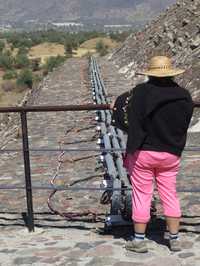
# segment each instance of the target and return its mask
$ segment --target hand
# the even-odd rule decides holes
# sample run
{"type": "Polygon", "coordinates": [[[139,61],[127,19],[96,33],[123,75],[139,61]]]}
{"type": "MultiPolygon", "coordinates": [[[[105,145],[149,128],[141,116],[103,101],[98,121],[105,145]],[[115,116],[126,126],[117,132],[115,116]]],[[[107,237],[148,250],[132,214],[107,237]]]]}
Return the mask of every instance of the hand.
{"type": "Polygon", "coordinates": [[[110,103],[110,109],[113,110],[114,109],[115,101],[112,101],[111,105],[110,103]]]}

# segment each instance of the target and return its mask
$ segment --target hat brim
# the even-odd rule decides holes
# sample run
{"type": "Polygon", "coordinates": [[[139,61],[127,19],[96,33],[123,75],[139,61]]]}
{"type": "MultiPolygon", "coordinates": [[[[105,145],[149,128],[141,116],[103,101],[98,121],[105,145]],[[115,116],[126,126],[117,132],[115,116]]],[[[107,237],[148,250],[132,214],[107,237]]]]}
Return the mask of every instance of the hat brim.
{"type": "Polygon", "coordinates": [[[170,70],[149,70],[142,72],[143,71],[136,72],[137,74],[149,76],[162,77],[170,77],[182,74],[186,71],[182,69],[172,69],[170,70]]]}

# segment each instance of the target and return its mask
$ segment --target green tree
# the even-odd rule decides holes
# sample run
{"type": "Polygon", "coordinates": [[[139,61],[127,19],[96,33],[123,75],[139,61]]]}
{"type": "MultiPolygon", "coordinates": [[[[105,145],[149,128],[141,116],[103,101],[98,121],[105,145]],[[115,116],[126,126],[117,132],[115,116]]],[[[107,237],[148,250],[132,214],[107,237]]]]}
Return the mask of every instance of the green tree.
{"type": "Polygon", "coordinates": [[[49,57],[45,65],[44,66],[44,73],[52,72],[54,68],[58,67],[60,65],[64,62],[66,58],[62,56],[59,56],[55,57],[49,57]]]}
{"type": "Polygon", "coordinates": [[[23,55],[28,53],[29,49],[29,48],[22,46],[23,47],[19,47],[17,55],[19,55],[23,54],[23,55]]]}
{"type": "Polygon", "coordinates": [[[17,72],[14,70],[10,70],[6,71],[7,72],[3,75],[3,79],[5,80],[16,79],[17,77],[17,72]]]}
{"type": "Polygon", "coordinates": [[[124,42],[128,37],[129,36],[135,31],[131,30],[128,30],[130,31],[126,31],[119,33],[117,33],[113,32],[109,33],[110,38],[118,42],[124,42]]]}
{"type": "Polygon", "coordinates": [[[15,59],[15,67],[20,68],[28,67],[30,65],[30,61],[27,55],[25,54],[17,54],[16,58],[15,59]]]}
{"type": "Polygon", "coordinates": [[[5,44],[3,40],[2,42],[0,39],[0,53],[2,53],[4,48],[5,48],[5,44]]]}
{"type": "Polygon", "coordinates": [[[12,57],[12,53],[10,49],[6,49],[4,53],[4,55],[9,56],[7,57],[12,57]]]}
{"type": "Polygon", "coordinates": [[[22,70],[19,75],[17,81],[17,85],[22,86],[26,86],[30,88],[32,88],[33,84],[33,74],[31,70],[29,69],[24,69],[26,70],[22,70]]]}
{"type": "Polygon", "coordinates": [[[15,35],[14,37],[13,35],[12,41],[11,41],[15,48],[25,47],[29,48],[32,47],[33,43],[31,39],[31,38],[24,37],[20,37],[20,35],[15,35]]]}
{"type": "Polygon", "coordinates": [[[1,54],[0,57],[0,67],[4,69],[4,70],[8,70],[12,69],[13,65],[13,57],[5,53],[3,54],[1,54]]]}

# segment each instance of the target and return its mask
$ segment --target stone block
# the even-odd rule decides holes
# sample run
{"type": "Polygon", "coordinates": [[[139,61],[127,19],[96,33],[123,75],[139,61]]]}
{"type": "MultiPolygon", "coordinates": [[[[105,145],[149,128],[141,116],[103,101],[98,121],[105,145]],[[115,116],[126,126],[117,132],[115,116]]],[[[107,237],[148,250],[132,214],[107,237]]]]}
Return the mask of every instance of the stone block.
{"type": "Polygon", "coordinates": [[[200,36],[198,35],[193,39],[192,40],[190,46],[191,49],[193,50],[199,47],[200,45],[200,36]]]}

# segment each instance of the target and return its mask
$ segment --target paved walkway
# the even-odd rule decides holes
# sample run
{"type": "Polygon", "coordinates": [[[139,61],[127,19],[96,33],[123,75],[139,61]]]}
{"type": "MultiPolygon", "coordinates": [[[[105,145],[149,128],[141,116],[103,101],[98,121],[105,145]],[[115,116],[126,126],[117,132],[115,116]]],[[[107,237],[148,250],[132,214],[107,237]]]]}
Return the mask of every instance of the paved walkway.
{"type": "MultiPolygon", "coordinates": [[[[24,192],[14,191],[5,192],[1,191],[0,198],[0,231],[1,235],[0,248],[0,265],[37,265],[65,265],[74,266],[78,265],[97,266],[127,266],[131,265],[136,266],[148,265],[152,266],[165,265],[176,266],[180,265],[195,266],[200,266],[200,205],[199,194],[191,193],[180,193],[184,216],[181,228],[182,228],[181,238],[183,242],[183,251],[176,254],[171,253],[167,246],[167,235],[163,241],[163,233],[164,223],[162,219],[158,219],[150,225],[148,233],[148,245],[150,249],[148,254],[140,255],[127,251],[123,248],[125,241],[132,231],[131,228],[118,228],[109,233],[103,233],[103,224],[99,220],[95,223],[88,217],[79,218],[75,221],[67,221],[61,216],[51,215],[46,203],[50,191],[34,191],[34,203],[36,230],[34,233],[27,233],[21,213],[26,211],[26,205],[24,192]]],[[[97,138],[95,130],[94,113],[83,112],[79,113],[66,113],[40,113],[29,114],[28,118],[30,147],[35,148],[57,148],[61,142],[63,147],[95,147],[97,138]]],[[[91,102],[91,93],[88,86],[87,71],[87,60],[72,59],[53,73],[43,82],[42,87],[34,101],[35,105],[77,104],[91,102]]],[[[67,153],[62,157],[63,162],[55,184],[66,184],[87,177],[89,181],[79,182],[77,186],[91,186],[98,187],[102,179],[101,175],[102,171],[101,167],[97,162],[97,153],[81,153],[72,154],[67,153]],[[88,158],[90,154],[94,155],[88,158]]],[[[99,205],[100,193],[93,193],[79,192],[73,193],[59,192],[53,199],[53,206],[61,212],[95,210],[104,217],[109,208],[99,205]]],[[[34,185],[48,185],[58,166],[57,158],[59,153],[31,153],[32,175],[34,185]]],[[[20,153],[9,155],[1,155],[0,166],[1,171],[0,184],[24,184],[23,163],[20,153]]],[[[199,187],[199,162],[200,156],[196,153],[185,153],[178,183],[178,187],[199,187]]],[[[124,88],[125,78],[117,73],[117,69],[108,61],[101,64],[101,70],[111,98],[132,86],[131,82],[124,88]]],[[[21,139],[15,139],[7,148],[21,147],[21,139]]]]}

